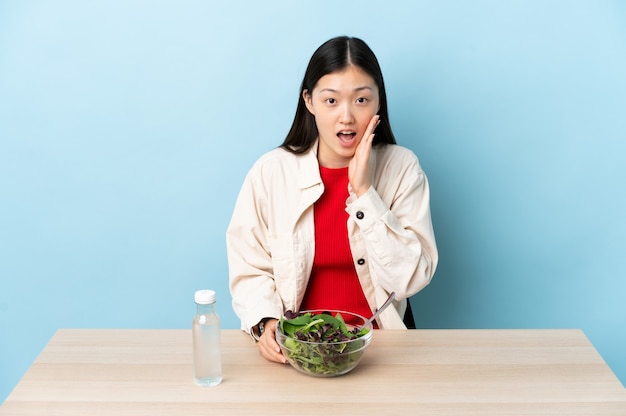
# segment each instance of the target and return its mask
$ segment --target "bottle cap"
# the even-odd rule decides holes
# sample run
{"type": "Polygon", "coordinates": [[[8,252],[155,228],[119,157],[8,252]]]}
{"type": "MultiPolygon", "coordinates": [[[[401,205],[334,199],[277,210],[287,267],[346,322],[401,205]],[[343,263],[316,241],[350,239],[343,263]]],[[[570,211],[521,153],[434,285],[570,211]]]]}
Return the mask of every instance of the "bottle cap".
{"type": "Polygon", "coordinates": [[[216,295],[215,291],[211,290],[199,290],[195,292],[194,300],[195,298],[195,303],[202,304],[207,304],[214,303],[215,301],[216,295]]]}

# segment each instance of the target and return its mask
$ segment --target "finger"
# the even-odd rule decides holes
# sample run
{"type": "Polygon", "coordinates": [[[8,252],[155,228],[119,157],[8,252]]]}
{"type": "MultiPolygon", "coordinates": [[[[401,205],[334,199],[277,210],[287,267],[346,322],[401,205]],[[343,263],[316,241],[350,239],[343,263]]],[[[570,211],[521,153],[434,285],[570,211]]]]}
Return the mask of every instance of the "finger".
{"type": "Polygon", "coordinates": [[[373,116],[369,122],[364,134],[364,139],[369,137],[374,134],[373,133],[376,127],[379,125],[380,121],[380,116],[377,114],[373,116]]]}
{"type": "Polygon", "coordinates": [[[282,362],[281,357],[281,355],[275,351],[272,347],[268,346],[267,343],[259,343],[259,351],[262,357],[268,360],[269,361],[278,362],[282,362]]]}
{"type": "Polygon", "coordinates": [[[266,331],[261,337],[259,341],[259,351],[264,358],[270,361],[283,363],[287,362],[281,351],[280,347],[277,343],[275,339],[275,328],[270,325],[266,331]]]}
{"type": "Polygon", "coordinates": [[[283,363],[287,363],[286,359],[282,353],[281,349],[276,340],[276,326],[271,326],[269,331],[267,332],[268,340],[268,345],[271,349],[274,360],[283,363]]]}
{"type": "Polygon", "coordinates": [[[282,353],[278,344],[274,342],[270,352],[271,358],[271,360],[276,362],[283,363],[287,363],[287,361],[285,357],[282,353]]]}
{"type": "Polygon", "coordinates": [[[361,158],[367,158],[372,147],[373,141],[373,140],[375,136],[372,132],[371,134],[365,135],[357,147],[356,151],[356,155],[361,158]]]}
{"type": "Polygon", "coordinates": [[[376,127],[380,124],[380,115],[374,115],[368,124],[365,132],[360,144],[364,145],[359,147],[364,151],[368,152],[371,147],[371,145],[375,136],[374,131],[376,127]]]}

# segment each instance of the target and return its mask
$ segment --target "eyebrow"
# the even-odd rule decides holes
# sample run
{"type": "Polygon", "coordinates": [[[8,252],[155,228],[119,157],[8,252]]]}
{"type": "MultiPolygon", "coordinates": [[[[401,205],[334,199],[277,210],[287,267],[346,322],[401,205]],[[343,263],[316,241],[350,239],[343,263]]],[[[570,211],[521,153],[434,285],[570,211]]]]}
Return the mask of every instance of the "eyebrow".
{"type": "MultiPolygon", "coordinates": [[[[373,88],[368,86],[361,86],[363,87],[358,87],[351,91],[354,92],[359,92],[365,90],[369,90],[373,92],[373,88]]],[[[327,92],[338,93],[339,91],[332,88],[325,88],[319,91],[320,92],[327,92]]]]}

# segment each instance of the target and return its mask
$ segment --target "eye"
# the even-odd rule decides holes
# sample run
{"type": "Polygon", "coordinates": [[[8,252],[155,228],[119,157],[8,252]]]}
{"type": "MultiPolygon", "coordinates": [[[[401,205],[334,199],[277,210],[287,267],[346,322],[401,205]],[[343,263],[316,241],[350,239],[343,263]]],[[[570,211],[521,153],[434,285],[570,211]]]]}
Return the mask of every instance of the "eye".
{"type": "Polygon", "coordinates": [[[369,101],[368,98],[364,97],[361,97],[357,98],[356,102],[360,104],[365,104],[369,101]]]}
{"type": "Polygon", "coordinates": [[[337,101],[333,98],[327,98],[325,101],[329,104],[335,104],[336,102],[337,101]]]}

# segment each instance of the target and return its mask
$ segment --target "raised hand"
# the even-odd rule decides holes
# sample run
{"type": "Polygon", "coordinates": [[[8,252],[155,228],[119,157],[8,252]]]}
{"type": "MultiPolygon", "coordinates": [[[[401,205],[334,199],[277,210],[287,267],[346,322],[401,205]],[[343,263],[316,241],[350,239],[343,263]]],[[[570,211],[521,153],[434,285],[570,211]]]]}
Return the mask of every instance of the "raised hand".
{"type": "Polygon", "coordinates": [[[375,114],[370,121],[359,144],[356,149],[354,155],[349,164],[348,175],[350,183],[357,196],[360,196],[368,190],[371,185],[371,178],[369,177],[368,168],[369,158],[374,137],[375,136],[374,131],[380,122],[380,116],[375,114]]]}

